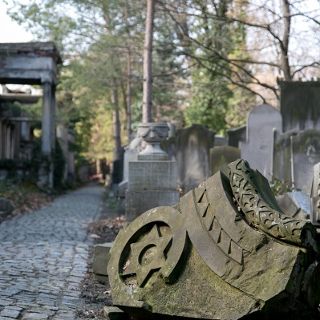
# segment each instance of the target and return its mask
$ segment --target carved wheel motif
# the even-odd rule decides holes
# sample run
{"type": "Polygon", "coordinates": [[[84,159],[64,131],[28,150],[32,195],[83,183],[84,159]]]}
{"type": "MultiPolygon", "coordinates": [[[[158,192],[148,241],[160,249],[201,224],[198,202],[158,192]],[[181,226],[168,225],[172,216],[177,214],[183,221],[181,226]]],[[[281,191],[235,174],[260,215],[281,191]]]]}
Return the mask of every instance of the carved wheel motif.
{"type": "Polygon", "coordinates": [[[111,281],[119,281],[124,285],[133,289],[145,287],[150,281],[158,276],[163,277],[165,281],[169,282],[174,280],[175,271],[183,254],[186,243],[186,232],[183,223],[182,214],[177,210],[171,207],[160,207],[148,211],[132,222],[118,237],[112,250],[112,259],[109,264],[110,272],[108,271],[111,281]]]}

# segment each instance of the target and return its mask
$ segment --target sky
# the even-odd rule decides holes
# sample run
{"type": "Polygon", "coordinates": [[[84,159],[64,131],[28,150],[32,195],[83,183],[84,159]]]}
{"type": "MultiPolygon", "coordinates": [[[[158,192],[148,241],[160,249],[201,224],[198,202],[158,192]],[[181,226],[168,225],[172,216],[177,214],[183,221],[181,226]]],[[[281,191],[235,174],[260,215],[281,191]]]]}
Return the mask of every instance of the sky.
{"type": "Polygon", "coordinates": [[[1,0],[0,1],[0,43],[9,42],[25,42],[32,41],[33,38],[31,33],[27,32],[23,27],[18,25],[18,23],[12,20],[6,13],[6,8],[5,4],[3,4],[1,0]]]}

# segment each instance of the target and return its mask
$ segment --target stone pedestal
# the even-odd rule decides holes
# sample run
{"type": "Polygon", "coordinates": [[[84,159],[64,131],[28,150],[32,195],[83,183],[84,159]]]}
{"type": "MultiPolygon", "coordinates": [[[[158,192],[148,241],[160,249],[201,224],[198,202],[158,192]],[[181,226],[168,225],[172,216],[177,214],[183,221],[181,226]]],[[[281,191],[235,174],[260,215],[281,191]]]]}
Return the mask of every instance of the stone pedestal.
{"type": "Polygon", "coordinates": [[[177,167],[175,161],[131,161],[129,164],[128,187],[126,195],[126,215],[128,220],[132,220],[145,211],[158,206],[169,205],[173,205],[179,201],[179,193],[177,190],[177,167]]]}

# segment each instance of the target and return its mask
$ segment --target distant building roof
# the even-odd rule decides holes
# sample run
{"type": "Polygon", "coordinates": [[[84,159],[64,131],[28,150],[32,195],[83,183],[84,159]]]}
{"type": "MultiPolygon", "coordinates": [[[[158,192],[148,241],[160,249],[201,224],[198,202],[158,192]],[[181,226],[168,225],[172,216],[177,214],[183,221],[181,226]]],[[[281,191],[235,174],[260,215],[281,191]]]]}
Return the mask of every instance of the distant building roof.
{"type": "Polygon", "coordinates": [[[23,43],[0,43],[0,56],[7,55],[17,55],[21,54],[23,55],[38,56],[47,56],[51,57],[55,60],[57,64],[61,64],[62,60],[59,52],[54,42],[27,42],[23,43]]]}

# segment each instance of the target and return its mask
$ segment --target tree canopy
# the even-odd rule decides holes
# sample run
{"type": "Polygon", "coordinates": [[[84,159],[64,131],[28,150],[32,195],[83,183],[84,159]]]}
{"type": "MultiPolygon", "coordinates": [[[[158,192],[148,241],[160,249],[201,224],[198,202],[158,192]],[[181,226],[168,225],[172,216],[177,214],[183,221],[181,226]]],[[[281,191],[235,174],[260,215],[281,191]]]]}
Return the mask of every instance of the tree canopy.
{"type": "MultiPolygon", "coordinates": [[[[154,121],[170,121],[180,126],[196,123],[203,124],[217,132],[223,132],[228,128],[242,125],[250,108],[261,102],[270,102],[277,107],[279,96],[277,79],[292,80],[319,76],[320,4],[317,0],[212,0],[155,0],[153,40],[153,95],[152,104],[154,121]]],[[[9,14],[17,21],[33,31],[36,39],[54,40],[63,54],[64,62],[61,72],[61,81],[58,89],[59,119],[72,126],[76,132],[79,155],[92,159],[118,157],[120,145],[130,140],[133,130],[142,119],[143,55],[143,40],[145,35],[146,1],[136,0],[38,0],[29,1],[6,0],[9,14]]]]}

